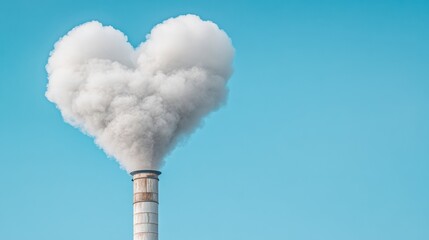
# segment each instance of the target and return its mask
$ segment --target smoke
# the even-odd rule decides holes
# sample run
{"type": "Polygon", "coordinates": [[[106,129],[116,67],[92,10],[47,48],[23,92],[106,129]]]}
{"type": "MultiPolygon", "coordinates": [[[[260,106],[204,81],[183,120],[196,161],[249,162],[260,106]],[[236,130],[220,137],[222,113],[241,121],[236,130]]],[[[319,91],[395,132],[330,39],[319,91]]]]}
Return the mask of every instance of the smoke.
{"type": "Polygon", "coordinates": [[[96,142],[109,156],[113,156],[127,172],[143,169],[159,169],[163,159],[183,137],[193,132],[199,125],[204,116],[220,107],[225,101],[228,92],[226,85],[231,74],[234,51],[229,37],[212,22],[202,20],[196,15],[185,15],[166,20],[152,29],[146,40],[137,48],[132,47],[123,33],[110,26],[105,26],[95,21],[86,23],[74,28],[56,43],[46,67],[49,80],[46,97],[58,107],[65,121],[94,137],[96,142]]]}

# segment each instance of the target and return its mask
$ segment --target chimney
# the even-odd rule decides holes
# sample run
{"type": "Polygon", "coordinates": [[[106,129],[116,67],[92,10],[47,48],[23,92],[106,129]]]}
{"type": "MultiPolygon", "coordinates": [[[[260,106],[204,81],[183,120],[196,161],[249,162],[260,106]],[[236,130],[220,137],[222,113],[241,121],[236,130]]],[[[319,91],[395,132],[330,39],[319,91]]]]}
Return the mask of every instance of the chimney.
{"type": "Polygon", "coordinates": [[[133,225],[133,240],[158,240],[158,180],[159,182],[158,176],[162,173],[154,170],[140,170],[129,173],[133,176],[133,218],[134,216],[133,225]]]}

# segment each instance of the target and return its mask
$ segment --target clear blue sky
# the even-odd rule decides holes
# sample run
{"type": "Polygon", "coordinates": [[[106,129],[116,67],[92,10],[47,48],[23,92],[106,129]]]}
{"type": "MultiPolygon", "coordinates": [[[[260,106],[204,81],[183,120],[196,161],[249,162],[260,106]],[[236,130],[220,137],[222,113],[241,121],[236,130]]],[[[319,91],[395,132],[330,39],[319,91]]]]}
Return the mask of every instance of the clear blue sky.
{"type": "Polygon", "coordinates": [[[59,112],[44,96],[47,79],[44,67],[55,42],[74,26],[90,20],[97,20],[122,30],[136,47],[155,24],[167,18],[187,13],[193,13],[215,22],[229,34],[236,49],[235,72],[230,82],[230,98],[227,106],[211,115],[196,133],[169,156],[161,176],[160,239],[169,240],[285,239],[290,240],[381,240],[429,240],[429,3],[425,1],[301,1],[204,1],[198,0],[176,1],[82,1],[10,1],[2,0],[0,4],[0,191],[0,239],[9,240],[34,239],[49,240],[103,239],[107,240],[132,239],[132,179],[99,149],[90,138],[63,122],[59,112]]]}

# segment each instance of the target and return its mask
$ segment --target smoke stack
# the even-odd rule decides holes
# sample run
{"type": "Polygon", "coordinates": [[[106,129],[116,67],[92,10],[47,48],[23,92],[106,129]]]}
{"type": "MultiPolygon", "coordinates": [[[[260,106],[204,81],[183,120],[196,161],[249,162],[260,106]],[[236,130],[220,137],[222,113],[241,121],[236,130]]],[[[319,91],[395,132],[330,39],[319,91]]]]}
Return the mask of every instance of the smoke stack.
{"type": "Polygon", "coordinates": [[[155,26],[147,36],[145,41],[135,48],[130,44],[126,35],[110,26],[104,26],[96,21],[86,23],[74,28],[58,41],[50,55],[46,68],[49,80],[46,97],[57,106],[66,122],[80,129],[86,134],[94,137],[96,143],[110,156],[115,158],[125,170],[133,176],[134,186],[134,240],[158,240],[158,177],[162,172],[148,169],[160,169],[165,156],[174,149],[175,145],[198,128],[206,115],[225,104],[228,93],[227,83],[232,73],[234,50],[229,36],[213,22],[203,20],[198,16],[188,14],[169,19],[155,26]]]}
{"type": "Polygon", "coordinates": [[[133,219],[133,240],[158,240],[158,180],[159,182],[158,176],[162,173],[154,170],[140,170],[138,171],[134,171],[130,173],[133,177],[133,219]]]}

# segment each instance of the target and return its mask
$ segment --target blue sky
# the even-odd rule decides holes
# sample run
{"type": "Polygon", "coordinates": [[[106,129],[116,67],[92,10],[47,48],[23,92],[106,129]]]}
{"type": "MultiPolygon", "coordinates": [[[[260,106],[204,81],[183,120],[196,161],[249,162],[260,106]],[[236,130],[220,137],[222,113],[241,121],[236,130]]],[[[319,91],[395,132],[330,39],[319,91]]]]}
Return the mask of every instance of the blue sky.
{"type": "Polygon", "coordinates": [[[236,49],[235,72],[229,84],[230,94],[227,106],[209,116],[202,127],[168,157],[160,182],[160,239],[207,240],[217,239],[361,240],[429,239],[429,6],[427,1],[106,1],[4,1],[0,2],[0,107],[1,111],[0,124],[0,239],[63,239],[132,239],[132,192],[131,179],[113,159],[108,159],[92,140],[64,122],[55,106],[44,98],[47,80],[44,67],[55,42],[73,27],[90,20],[98,20],[127,34],[131,43],[136,47],[154,25],[167,18],[190,12],[215,22],[230,35],[236,49]]]}

